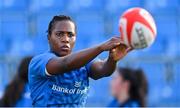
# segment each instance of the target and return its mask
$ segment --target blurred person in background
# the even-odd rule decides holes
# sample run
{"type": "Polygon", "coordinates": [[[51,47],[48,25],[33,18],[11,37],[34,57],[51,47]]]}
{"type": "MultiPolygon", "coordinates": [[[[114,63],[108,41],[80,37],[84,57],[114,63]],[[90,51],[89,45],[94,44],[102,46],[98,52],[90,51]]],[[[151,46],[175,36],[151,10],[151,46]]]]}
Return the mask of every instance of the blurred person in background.
{"type": "Polygon", "coordinates": [[[144,70],[139,69],[123,68],[118,68],[115,73],[111,82],[111,94],[113,95],[114,99],[108,106],[111,107],[145,107],[146,105],[146,98],[148,91],[148,83],[143,71],[144,70]]]}
{"type": "Polygon", "coordinates": [[[14,78],[9,85],[8,84],[5,90],[4,94],[1,100],[0,101],[0,107],[19,107],[28,106],[32,106],[32,102],[30,98],[30,92],[29,92],[27,84],[28,80],[28,66],[30,62],[30,61],[32,58],[32,56],[28,56],[28,57],[23,58],[18,68],[17,73],[14,78]]]}

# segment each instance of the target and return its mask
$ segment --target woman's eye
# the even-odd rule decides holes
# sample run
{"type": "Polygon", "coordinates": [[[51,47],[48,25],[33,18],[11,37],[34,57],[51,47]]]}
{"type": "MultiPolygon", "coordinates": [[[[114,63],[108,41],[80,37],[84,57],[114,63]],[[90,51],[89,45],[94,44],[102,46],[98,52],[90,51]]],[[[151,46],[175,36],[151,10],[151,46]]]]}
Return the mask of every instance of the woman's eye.
{"type": "Polygon", "coordinates": [[[63,33],[56,33],[56,36],[60,37],[63,36],[63,33]]]}
{"type": "Polygon", "coordinates": [[[73,37],[75,35],[72,33],[67,34],[70,36],[68,37],[73,37]]]}

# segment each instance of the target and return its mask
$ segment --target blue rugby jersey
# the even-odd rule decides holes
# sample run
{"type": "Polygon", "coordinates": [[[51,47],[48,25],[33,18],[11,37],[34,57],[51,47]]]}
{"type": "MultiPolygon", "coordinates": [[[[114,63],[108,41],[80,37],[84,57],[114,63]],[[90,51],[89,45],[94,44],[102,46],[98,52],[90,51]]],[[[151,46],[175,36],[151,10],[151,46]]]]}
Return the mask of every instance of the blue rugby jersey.
{"type": "Polygon", "coordinates": [[[48,52],[34,57],[31,61],[29,66],[28,75],[29,84],[33,106],[51,106],[64,107],[69,106],[73,107],[78,107],[84,106],[86,101],[87,95],[89,88],[89,82],[88,75],[90,71],[90,67],[92,63],[92,61],[90,62],[86,65],[80,68],[63,74],[51,76],[46,75],[46,65],[51,58],[57,57],[54,53],[50,52],[48,52]]]}

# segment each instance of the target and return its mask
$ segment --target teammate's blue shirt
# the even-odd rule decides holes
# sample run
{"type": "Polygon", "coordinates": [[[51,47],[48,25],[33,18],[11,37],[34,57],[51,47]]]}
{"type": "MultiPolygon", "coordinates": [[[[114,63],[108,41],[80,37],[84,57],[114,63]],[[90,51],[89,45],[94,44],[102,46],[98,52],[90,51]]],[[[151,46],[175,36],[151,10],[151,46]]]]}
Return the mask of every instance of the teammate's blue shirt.
{"type": "Polygon", "coordinates": [[[136,108],[140,107],[140,105],[138,101],[134,100],[132,100],[130,99],[123,103],[118,102],[118,100],[117,99],[113,99],[113,101],[111,101],[111,103],[107,106],[110,107],[117,107],[128,108],[132,107],[130,108],[136,108]]]}
{"type": "Polygon", "coordinates": [[[24,87],[24,89],[21,95],[21,97],[16,103],[15,107],[32,107],[32,101],[30,97],[30,91],[28,86],[27,83],[24,87]]]}
{"type": "Polygon", "coordinates": [[[90,71],[90,67],[92,63],[92,61],[88,63],[88,64],[78,69],[62,74],[58,75],[50,76],[47,74],[46,65],[51,58],[57,57],[54,53],[50,52],[48,52],[34,57],[31,61],[29,66],[28,75],[29,84],[33,106],[63,106],[61,107],[70,106],[84,106],[86,100],[89,87],[89,82],[88,75],[90,71]]]}

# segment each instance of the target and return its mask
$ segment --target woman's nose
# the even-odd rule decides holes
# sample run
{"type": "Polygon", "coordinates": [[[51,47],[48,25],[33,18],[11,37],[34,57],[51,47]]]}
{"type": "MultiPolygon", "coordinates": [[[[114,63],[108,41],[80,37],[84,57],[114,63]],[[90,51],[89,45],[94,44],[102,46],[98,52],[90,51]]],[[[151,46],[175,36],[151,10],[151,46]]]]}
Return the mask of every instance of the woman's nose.
{"type": "Polygon", "coordinates": [[[62,39],[62,42],[69,42],[70,38],[69,39],[68,33],[65,33],[62,39]]]}

